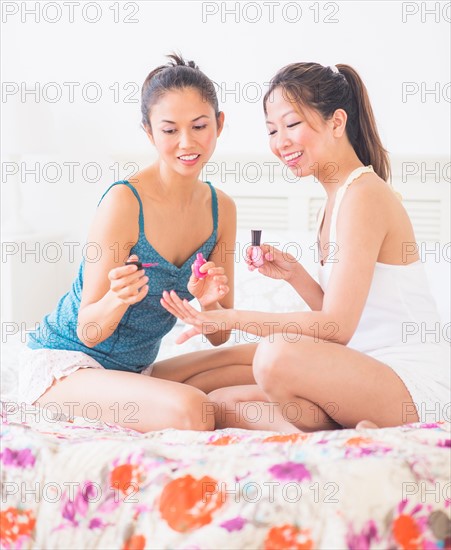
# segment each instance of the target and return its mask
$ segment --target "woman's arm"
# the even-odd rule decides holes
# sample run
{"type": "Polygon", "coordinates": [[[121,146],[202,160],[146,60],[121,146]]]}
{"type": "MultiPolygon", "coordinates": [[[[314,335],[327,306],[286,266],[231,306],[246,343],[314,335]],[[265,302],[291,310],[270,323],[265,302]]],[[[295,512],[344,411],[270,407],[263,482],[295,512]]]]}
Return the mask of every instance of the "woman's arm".
{"type": "Polygon", "coordinates": [[[234,310],[206,312],[198,312],[177,298],[175,294],[165,295],[162,302],[166,304],[167,309],[194,326],[178,339],[180,343],[200,332],[206,333],[217,330],[221,327],[228,330],[235,329],[258,335],[269,337],[275,333],[287,334],[287,340],[308,336],[318,339],[336,342],[346,345],[352,337],[358,325],[369,291],[376,262],[388,229],[388,222],[386,216],[386,193],[380,191],[377,185],[359,185],[349,187],[341,206],[337,228],[338,251],[336,255],[338,261],[333,266],[328,286],[325,292],[321,311],[286,313],[270,313],[234,310]]]}
{"type": "MultiPolygon", "coordinates": [[[[279,250],[267,244],[261,244],[264,262],[262,266],[258,268],[259,273],[267,277],[280,280],[282,279],[289,283],[312,310],[321,310],[323,299],[323,292],[320,286],[298,261],[290,254],[279,250]]],[[[247,249],[247,262],[251,270],[258,269],[252,264],[251,255],[252,246],[247,249]]]]}
{"type": "Polygon", "coordinates": [[[110,190],[98,207],[89,234],[88,241],[96,244],[101,252],[100,256],[94,263],[85,258],[84,276],[82,296],[78,317],[77,337],[88,347],[93,347],[106,339],[113,333],[129,306],[142,300],[148,292],[144,270],[138,271],[136,266],[124,266],[124,262],[129,255],[131,248],[138,238],[138,228],[139,206],[133,194],[126,186],[118,185],[110,190]],[[136,226],[129,221],[136,220],[136,226]]]}
{"type": "Polygon", "coordinates": [[[319,311],[322,309],[324,293],[321,287],[300,263],[298,266],[294,272],[292,278],[288,281],[294,289],[308,305],[312,311],[319,311]]]}
{"type": "MultiPolygon", "coordinates": [[[[221,191],[216,189],[218,197],[218,235],[217,242],[209,258],[217,267],[223,267],[226,276],[228,280],[229,291],[223,298],[212,304],[202,307],[202,311],[206,311],[221,310],[233,308],[234,302],[234,276],[235,258],[236,228],[237,224],[236,217],[236,207],[233,199],[221,191]]],[[[215,333],[206,335],[212,345],[217,346],[226,342],[230,338],[231,330],[219,330],[215,333]]]]}

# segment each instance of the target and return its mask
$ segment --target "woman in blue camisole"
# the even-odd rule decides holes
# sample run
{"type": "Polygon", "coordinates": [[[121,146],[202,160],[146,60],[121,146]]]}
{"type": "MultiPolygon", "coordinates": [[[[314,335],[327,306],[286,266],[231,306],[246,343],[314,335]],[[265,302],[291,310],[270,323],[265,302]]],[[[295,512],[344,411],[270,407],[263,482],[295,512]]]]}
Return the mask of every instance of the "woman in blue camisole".
{"type": "MultiPolygon", "coordinates": [[[[159,155],[156,161],[129,180],[116,182],[107,189],[100,201],[88,239],[101,245],[102,255],[97,262],[83,261],[71,289],[30,337],[20,376],[19,391],[22,402],[43,406],[57,403],[63,410],[70,403],[70,415],[93,417],[141,431],[171,427],[202,430],[214,428],[214,415],[208,413],[208,398],[204,392],[226,385],[254,383],[250,365],[253,350],[249,347],[249,358],[244,369],[235,359],[233,350],[197,352],[154,364],[162,338],[174,326],[176,319],[160,303],[163,291],[173,289],[186,299],[197,298],[203,310],[233,308],[233,268],[236,231],[236,212],[233,200],[199,178],[202,167],[212,155],[223,126],[224,114],[220,112],[213,83],[194,64],[172,55],[171,62],[152,71],[142,86],[142,126],[159,155]],[[196,277],[193,265],[200,252],[208,261],[199,270],[207,275],[196,277]],[[128,259],[157,265],[150,266],[124,265],[128,259]]],[[[230,332],[220,330],[207,337],[215,347],[228,340],[230,332]]]]}

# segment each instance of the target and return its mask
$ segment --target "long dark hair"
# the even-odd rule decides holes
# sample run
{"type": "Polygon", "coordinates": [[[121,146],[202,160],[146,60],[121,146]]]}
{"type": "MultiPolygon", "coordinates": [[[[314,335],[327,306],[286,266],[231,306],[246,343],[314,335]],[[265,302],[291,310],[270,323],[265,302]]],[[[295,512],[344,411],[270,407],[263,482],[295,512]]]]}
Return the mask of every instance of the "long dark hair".
{"type": "Polygon", "coordinates": [[[347,113],[346,134],[359,159],[365,165],[371,164],[374,170],[384,181],[388,181],[391,175],[388,153],[383,146],[378,133],[375,119],[366,87],[358,74],[351,66],[344,64],[336,65],[337,72],[330,67],[325,67],[317,63],[300,62],[291,64],[279,70],[270,82],[270,86],[264,97],[264,109],[266,114],[266,106],[270,95],[276,88],[281,87],[288,99],[292,101],[301,109],[305,107],[313,109],[320,113],[325,120],[329,119],[337,109],[342,109],[347,113]]]}
{"type": "Polygon", "coordinates": [[[213,108],[217,119],[220,115],[216,91],[213,82],[205,75],[193,61],[185,61],[181,55],[173,53],[167,56],[171,60],[166,64],[158,67],[151,71],[146,78],[143,84],[141,92],[141,104],[142,122],[143,126],[151,130],[149,118],[149,113],[151,108],[159,99],[163,94],[169,91],[179,89],[190,88],[198,90],[204,100],[208,102],[213,108]]]}

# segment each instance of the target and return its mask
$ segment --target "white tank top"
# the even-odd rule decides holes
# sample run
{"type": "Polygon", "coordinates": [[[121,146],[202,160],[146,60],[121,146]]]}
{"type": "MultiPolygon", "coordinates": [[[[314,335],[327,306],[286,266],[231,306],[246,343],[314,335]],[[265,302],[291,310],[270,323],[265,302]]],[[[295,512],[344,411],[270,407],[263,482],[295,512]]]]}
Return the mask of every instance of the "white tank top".
{"type": "MultiPolygon", "coordinates": [[[[407,351],[406,345],[411,350],[421,344],[421,351],[425,353],[425,333],[428,337],[427,342],[433,343],[437,337],[433,334],[429,334],[423,329],[440,331],[440,320],[434,299],[431,294],[423,263],[419,260],[407,265],[393,265],[376,262],[375,268],[368,296],[357,329],[347,346],[367,354],[384,349],[402,347],[407,351]]],[[[329,243],[336,243],[336,225],[339,208],[344,194],[351,183],[362,174],[374,171],[372,166],[364,166],[356,169],[349,175],[345,183],[338,189],[331,219],[329,243]]],[[[319,264],[319,282],[321,287],[325,292],[334,263],[325,261],[324,265],[319,264]]],[[[319,229],[324,218],[325,202],[318,217],[318,246],[319,244],[319,229]]]]}

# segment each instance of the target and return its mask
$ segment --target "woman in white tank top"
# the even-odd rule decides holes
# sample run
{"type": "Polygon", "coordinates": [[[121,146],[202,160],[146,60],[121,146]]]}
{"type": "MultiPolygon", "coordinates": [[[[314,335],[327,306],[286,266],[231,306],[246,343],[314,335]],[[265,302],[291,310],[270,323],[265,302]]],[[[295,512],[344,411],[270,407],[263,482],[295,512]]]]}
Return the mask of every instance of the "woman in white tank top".
{"type": "Polygon", "coordinates": [[[299,177],[314,175],[327,192],[327,198],[318,218],[319,284],[290,255],[262,244],[264,263],[257,266],[249,249],[248,265],[265,276],[286,279],[312,310],[294,313],[266,313],[235,310],[200,312],[178,299],[175,293],[165,294],[162,302],[167,309],[193,326],[180,340],[214,330],[217,323],[227,329],[237,328],[266,337],[256,346],[252,362],[253,371],[257,385],[223,388],[209,394],[216,405],[216,425],[287,431],[309,431],[361,425],[386,427],[421,421],[450,420],[450,366],[446,348],[420,327],[435,327],[440,321],[428,285],[423,265],[417,253],[406,255],[406,245],[416,241],[409,218],[401,202],[388,183],[390,169],[388,156],[380,141],[366,88],[355,70],[349,66],[325,67],[315,63],[295,63],[280,70],[272,80],[264,100],[271,150],[299,177]],[[260,413],[251,421],[243,414],[248,401],[260,407],[260,413]],[[224,416],[223,410],[237,411],[242,414],[224,416]]]}

